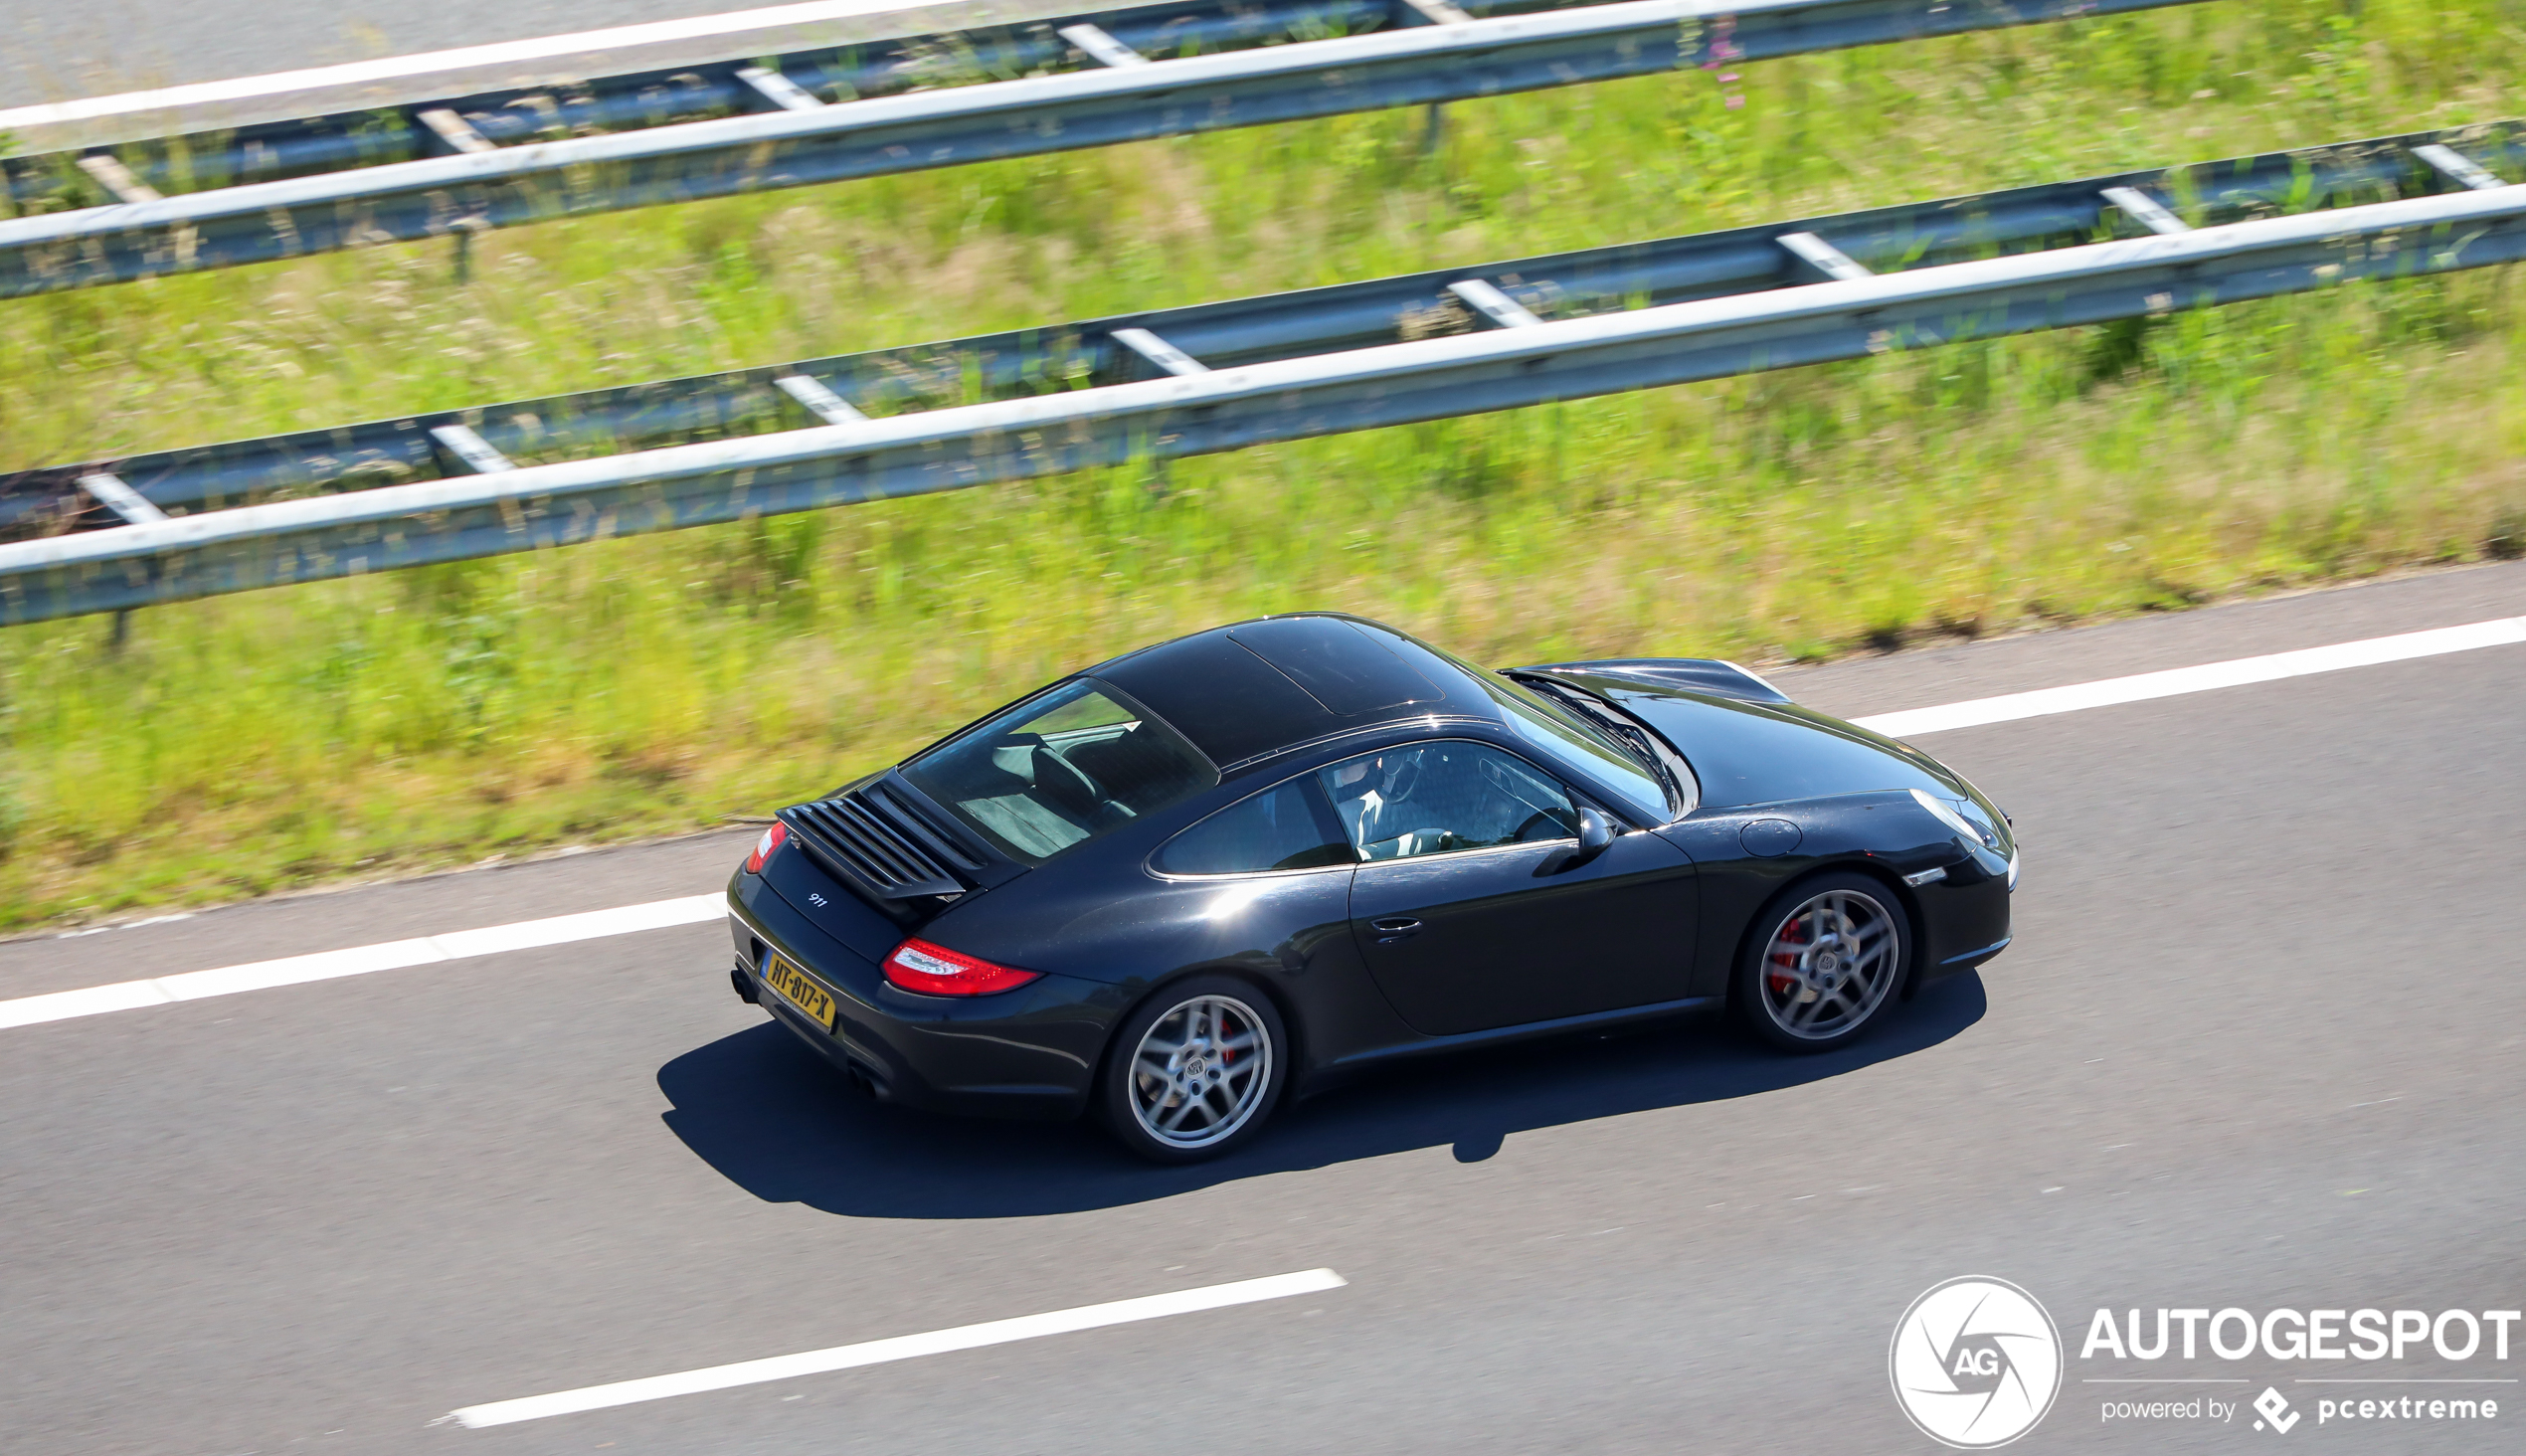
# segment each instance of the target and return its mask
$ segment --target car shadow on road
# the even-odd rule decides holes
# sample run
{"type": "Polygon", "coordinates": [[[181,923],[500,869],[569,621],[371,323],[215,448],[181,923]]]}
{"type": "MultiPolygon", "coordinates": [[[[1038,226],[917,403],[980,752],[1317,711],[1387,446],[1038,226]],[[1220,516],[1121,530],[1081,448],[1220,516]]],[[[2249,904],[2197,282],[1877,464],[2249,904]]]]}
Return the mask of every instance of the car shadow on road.
{"type": "Polygon", "coordinates": [[[1761,1048],[1714,1013],[1615,1037],[1572,1037],[1396,1066],[1283,1111],[1263,1138],[1242,1153],[1188,1168],[1156,1168],[1127,1155],[1091,1124],[998,1123],[934,1116],[875,1104],[778,1024],[767,1022],[679,1055],[658,1070],[667,1127],[711,1167],[757,1197],[862,1218],[972,1218],[1061,1213],[1157,1199],[1237,1180],[1437,1146],[1452,1146],[1460,1162],[1488,1159],[1515,1133],[1656,1109],[1749,1097],[1830,1078],[1942,1043],[1982,1018],[1987,999],[1977,974],[1933,984],[1864,1040],[1835,1052],[1797,1057],[1761,1048]]]}

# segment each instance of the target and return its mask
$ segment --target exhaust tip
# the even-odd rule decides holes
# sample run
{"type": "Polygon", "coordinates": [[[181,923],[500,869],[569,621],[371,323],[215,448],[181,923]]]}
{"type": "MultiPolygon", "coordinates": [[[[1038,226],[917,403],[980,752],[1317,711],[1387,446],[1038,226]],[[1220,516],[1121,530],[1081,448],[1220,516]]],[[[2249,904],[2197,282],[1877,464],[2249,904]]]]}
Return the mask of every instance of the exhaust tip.
{"type": "Polygon", "coordinates": [[[746,969],[742,966],[732,967],[730,975],[733,988],[739,999],[749,1004],[759,1004],[756,988],[746,969]]]}
{"type": "Polygon", "coordinates": [[[846,1067],[847,1078],[853,1086],[880,1105],[892,1104],[895,1099],[891,1089],[887,1082],[873,1073],[854,1059],[846,1067]]]}

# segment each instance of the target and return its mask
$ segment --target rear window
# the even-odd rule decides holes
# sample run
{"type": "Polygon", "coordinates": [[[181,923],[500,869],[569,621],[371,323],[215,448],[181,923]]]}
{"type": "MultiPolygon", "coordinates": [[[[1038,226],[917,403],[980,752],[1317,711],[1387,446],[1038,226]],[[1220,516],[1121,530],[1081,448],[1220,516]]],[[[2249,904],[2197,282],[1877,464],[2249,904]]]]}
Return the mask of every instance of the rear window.
{"type": "Polygon", "coordinates": [[[1039,863],[1080,843],[1217,784],[1216,769],[1173,729],[1102,682],[1083,678],[1029,700],[905,764],[905,778],[1022,863],[1039,863]]]}
{"type": "Polygon", "coordinates": [[[1312,868],[1356,862],[1348,837],[1309,778],[1301,778],[1256,794],[1184,830],[1162,849],[1156,862],[1159,870],[1176,874],[1224,874],[1312,868]]]}

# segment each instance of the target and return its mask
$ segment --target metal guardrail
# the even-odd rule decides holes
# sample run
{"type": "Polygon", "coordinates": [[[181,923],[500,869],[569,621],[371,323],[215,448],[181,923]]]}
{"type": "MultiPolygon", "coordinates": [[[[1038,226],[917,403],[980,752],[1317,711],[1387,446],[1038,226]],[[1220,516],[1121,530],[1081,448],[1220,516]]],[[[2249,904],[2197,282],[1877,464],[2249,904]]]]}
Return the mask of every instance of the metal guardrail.
{"type": "Polygon", "coordinates": [[[482,474],[200,513],[0,546],[0,622],[16,623],[1050,474],[1142,456],[1178,456],[1949,342],[2172,311],[2338,284],[2474,268],[2526,258],[2526,184],[2503,185],[2463,154],[2436,142],[2435,163],[2465,184],[2443,194],[2192,229],[2170,214],[2145,236],[1874,275],[1820,236],[1797,234],[1802,250],[1848,277],[1555,321],[1523,321],[1493,287],[1460,291],[1502,327],[1208,371],[1193,359],[1156,379],[520,468],[458,436],[449,441],[487,468],[482,474]]]}
{"type": "Polygon", "coordinates": [[[1488,319],[1460,290],[1479,281],[1535,317],[1562,318],[1789,286],[1827,275],[1785,241],[1809,234],[1875,273],[2066,246],[2166,226],[2176,212],[2196,227],[2446,191],[2465,184],[2420,154],[2443,146],[2489,167],[2526,176],[2526,124],[2496,123],[2067,181],[1954,198],[909,346],[0,474],[0,541],[123,525],[129,514],[81,482],[114,478],[159,512],[182,514],[330,490],[359,489],[474,471],[436,432],[459,426],[505,460],[536,462],[754,433],[855,413],[886,414],[1152,377],[1167,370],[1150,356],[1148,338],[1214,369],[1469,331],[1488,319]]]}
{"type": "MultiPolygon", "coordinates": [[[[872,57],[808,57],[591,84],[581,100],[546,92],[470,97],[360,117],[334,117],[4,165],[18,212],[95,194],[118,201],[0,220],[0,296],[14,296],[594,213],[1211,130],[1569,85],[1699,66],[2190,3],[2180,0],[1644,0],[1469,19],[1448,0],[1305,0],[1250,12],[1228,0],[1187,0],[1195,8],[1154,7],[1012,29],[1005,36],[923,38],[872,57]],[[864,94],[919,80],[925,74],[1018,77],[899,94],[864,94]],[[1252,47],[1132,65],[1112,62],[1168,48],[1252,47]],[[1023,72],[1102,59],[1105,64],[1043,76],[1023,72]]],[[[1533,0],[1505,0],[1497,10],[1534,9],[1533,0]]]]}

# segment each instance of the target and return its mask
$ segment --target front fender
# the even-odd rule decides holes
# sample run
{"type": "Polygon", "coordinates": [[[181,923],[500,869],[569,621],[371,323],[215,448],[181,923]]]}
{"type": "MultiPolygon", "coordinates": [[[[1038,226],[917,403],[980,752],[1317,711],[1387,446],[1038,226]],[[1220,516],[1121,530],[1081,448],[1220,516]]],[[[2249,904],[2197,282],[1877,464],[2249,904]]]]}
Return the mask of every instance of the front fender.
{"type": "Polygon", "coordinates": [[[1824,869],[1853,869],[1879,878],[1901,903],[1915,927],[1912,974],[1963,947],[1949,947],[1962,925],[1943,895],[1926,895],[1905,878],[1973,862],[1951,830],[1903,791],[1700,811],[1658,831],[1691,856],[1702,871],[1702,920],[1693,983],[1695,996],[1723,996],[1756,914],[1787,885],[1824,869]]]}

